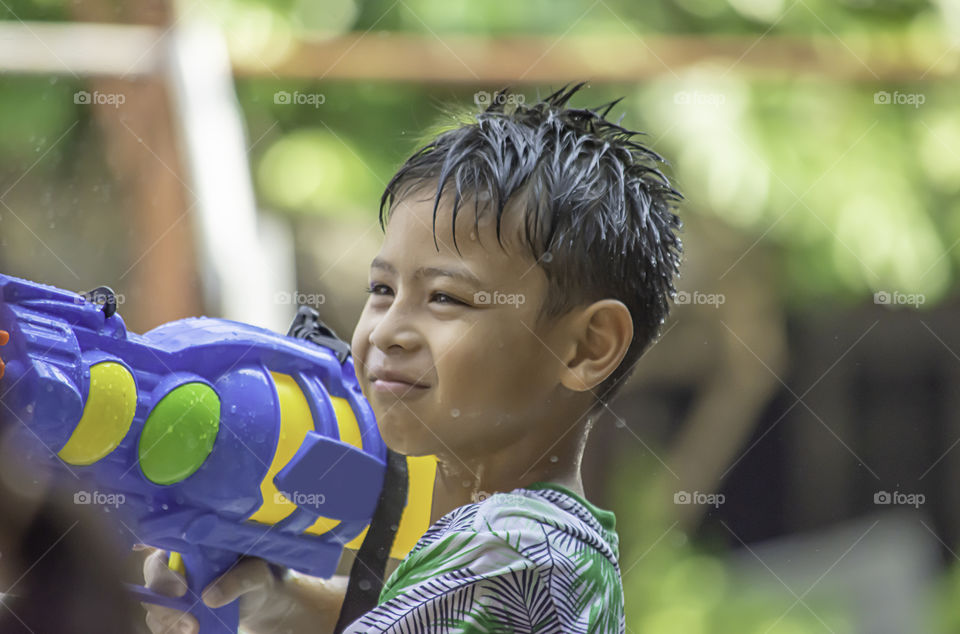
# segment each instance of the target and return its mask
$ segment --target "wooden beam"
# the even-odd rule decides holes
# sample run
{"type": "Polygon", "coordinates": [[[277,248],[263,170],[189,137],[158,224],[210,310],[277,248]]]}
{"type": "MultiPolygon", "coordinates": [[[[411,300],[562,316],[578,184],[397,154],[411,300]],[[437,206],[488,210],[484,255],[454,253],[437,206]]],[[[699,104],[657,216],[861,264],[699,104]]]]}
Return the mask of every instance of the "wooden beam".
{"type": "Polygon", "coordinates": [[[366,34],[354,33],[323,41],[300,41],[282,61],[269,67],[263,64],[235,67],[236,74],[246,76],[276,75],[282,77],[479,84],[558,83],[587,78],[593,83],[632,82],[659,77],[677,76],[693,67],[709,64],[720,69],[719,73],[774,78],[794,78],[805,75],[833,80],[882,81],[910,81],[957,76],[960,65],[960,47],[952,48],[948,42],[921,55],[904,36],[878,36],[847,43],[831,36],[688,36],[682,35],[558,37],[529,36],[492,38],[461,36],[440,37],[383,32],[366,34]]]}
{"type": "MultiPolygon", "coordinates": [[[[695,66],[712,65],[722,74],[773,79],[807,77],[838,81],[926,82],[960,75],[960,47],[947,42],[919,49],[904,35],[875,33],[842,39],[831,35],[703,36],[678,35],[540,36],[483,37],[458,35],[440,36],[393,32],[349,33],[326,40],[294,40],[285,56],[273,64],[246,61],[255,56],[232,56],[234,75],[245,77],[394,81],[495,86],[500,84],[561,83],[584,78],[594,83],[628,83],[660,77],[678,76],[695,66]]],[[[164,63],[163,28],[155,26],[85,23],[0,22],[0,72],[133,77],[152,74],[164,63]]]]}

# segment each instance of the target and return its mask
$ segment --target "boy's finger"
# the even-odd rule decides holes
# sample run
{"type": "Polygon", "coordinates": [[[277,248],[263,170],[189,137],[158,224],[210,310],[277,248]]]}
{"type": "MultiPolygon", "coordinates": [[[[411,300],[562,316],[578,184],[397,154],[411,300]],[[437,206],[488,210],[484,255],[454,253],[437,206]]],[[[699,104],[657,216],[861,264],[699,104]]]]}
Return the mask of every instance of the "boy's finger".
{"type": "Polygon", "coordinates": [[[257,589],[268,587],[276,581],[266,561],[256,558],[249,558],[241,561],[233,568],[205,588],[202,594],[202,598],[205,604],[210,607],[221,607],[237,599],[241,595],[257,589]]]}
{"type": "Polygon", "coordinates": [[[168,596],[179,597],[184,595],[188,588],[186,581],[180,574],[170,569],[168,563],[168,552],[161,550],[156,550],[145,559],[143,571],[146,587],[157,592],[168,596]]]}
{"type": "Polygon", "coordinates": [[[147,610],[146,623],[152,634],[198,634],[199,628],[197,621],[192,615],[165,607],[142,603],[147,610]]]}

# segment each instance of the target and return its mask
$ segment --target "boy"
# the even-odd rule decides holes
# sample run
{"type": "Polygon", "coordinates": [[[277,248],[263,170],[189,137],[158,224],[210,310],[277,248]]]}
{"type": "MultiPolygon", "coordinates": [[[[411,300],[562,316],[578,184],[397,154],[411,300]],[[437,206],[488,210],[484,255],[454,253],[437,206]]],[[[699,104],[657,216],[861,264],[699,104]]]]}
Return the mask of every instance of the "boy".
{"type": "MultiPolygon", "coordinates": [[[[436,454],[438,463],[430,528],[385,583],[378,606],[347,627],[346,632],[625,632],[615,515],[584,500],[579,464],[590,427],[661,329],[681,257],[680,221],[670,208],[682,198],[656,166],[664,159],[632,139],[634,133],[604,119],[616,101],[600,112],[565,106],[582,84],[560,90],[535,105],[516,105],[499,94],[473,121],[443,133],[409,159],[388,184],[380,205],[384,242],[371,266],[369,296],[353,336],[352,351],[360,386],[375,412],[381,434],[389,448],[406,455],[436,454]]],[[[218,596],[204,592],[204,600],[217,607],[242,594],[243,625],[253,631],[330,632],[343,595],[343,577],[320,583],[293,574],[277,581],[260,560],[248,560],[220,579],[218,596]]],[[[175,592],[177,582],[157,551],[144,564],[149,585],[175,592]]],[[[187,625],[191,617],[151,605],[147,619],[156,633],[178,620],[187,625]]]]}

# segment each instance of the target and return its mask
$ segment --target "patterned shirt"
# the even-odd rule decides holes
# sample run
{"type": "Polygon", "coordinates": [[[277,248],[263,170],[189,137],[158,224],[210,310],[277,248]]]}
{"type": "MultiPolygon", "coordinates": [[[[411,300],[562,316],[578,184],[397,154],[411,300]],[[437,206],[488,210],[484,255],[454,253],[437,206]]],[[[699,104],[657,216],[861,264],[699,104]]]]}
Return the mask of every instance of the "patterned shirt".
{"type": "Polygon", "coordinates": [[[562,485],[540,482],[507,494],[497,493],[479,502],[456,508],[432,525],[386,581],[376,607],[347,627],[345,634],[380,632],[392,634],[433,633],[463,633],[623,634],[625,627],[617,532],[614,513],[596,507],[562,485]]]}

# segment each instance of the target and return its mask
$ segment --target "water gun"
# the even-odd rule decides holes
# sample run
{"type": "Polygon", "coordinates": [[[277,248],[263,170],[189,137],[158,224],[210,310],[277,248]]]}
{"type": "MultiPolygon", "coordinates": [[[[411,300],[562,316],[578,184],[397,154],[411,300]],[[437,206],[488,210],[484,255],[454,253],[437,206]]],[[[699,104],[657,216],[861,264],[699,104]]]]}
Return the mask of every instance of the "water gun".
{"type": "MultiPolygon", "coordinates": [[[[76,503],[95,503],[114,515],[119,539],[172,551],[170,565],[185,575],[189,590],[182,598],[166,597],[136,585],[137,598],[189,612],[199,621],[201,634],[238,631],[238,601],[218,609],[207,608],[200,598],[202,590],[244,556],[254,556],[316,577],[334,575],[343,548],[360,549],[368,530],[380,532],[374,513],[384,517],[386,476],[399,458],[382,443],[371,407],[361,394],[348,345],[317,319],[316,311],[302,306],[287,336],[227,319],[191,318],[166,323],[144,334],[129,333],[116,309],[116,297],[106,286],[81,294],[0,274],[0,335],[1,339],[0,420],[22,456],[72,483],[76,503]]],[[[428,527],[436,460],[431,456],[405,459],[406,497],[390,502],[401,519],[387,529],[394,535],[389,555],[402,559],[428,527]]]]}

